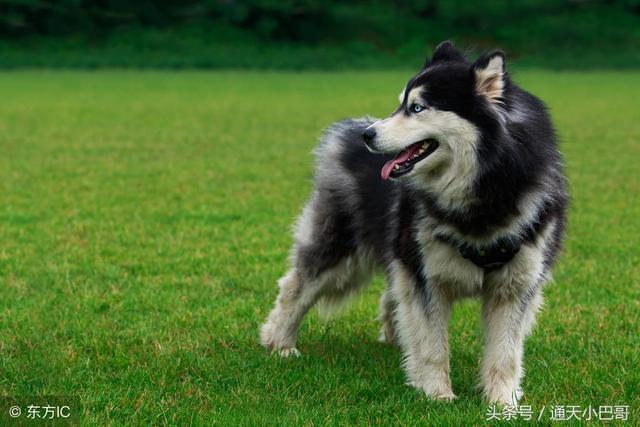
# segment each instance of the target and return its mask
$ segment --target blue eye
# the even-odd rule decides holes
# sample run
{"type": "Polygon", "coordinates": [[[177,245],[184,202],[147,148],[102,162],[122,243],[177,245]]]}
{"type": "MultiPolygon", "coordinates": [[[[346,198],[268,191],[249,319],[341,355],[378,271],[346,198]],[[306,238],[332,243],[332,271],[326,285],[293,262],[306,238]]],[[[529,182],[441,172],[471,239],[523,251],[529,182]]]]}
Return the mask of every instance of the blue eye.
{"type": "Polygon", "coordinates": [[[422,105],[415,103],[411,105],[410,110],[415,113],[418,113],[422,111],[425,107],[422,105]]]}

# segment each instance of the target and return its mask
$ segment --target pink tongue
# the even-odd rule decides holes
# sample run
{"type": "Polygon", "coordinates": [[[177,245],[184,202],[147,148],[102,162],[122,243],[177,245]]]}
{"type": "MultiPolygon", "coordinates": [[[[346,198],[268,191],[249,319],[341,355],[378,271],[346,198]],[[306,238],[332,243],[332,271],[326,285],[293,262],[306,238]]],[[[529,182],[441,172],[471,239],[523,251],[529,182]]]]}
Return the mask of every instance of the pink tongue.
{"type": "Polygon", "coordinates": [[[414,154],[418,152],[420,148],[420,144],[416,144],[409,147],[401,152],[394,158],[386,163],[383,167],[381,171],[381,176],[383,180],[387,180],[390,176],[394,168],[394,166],[403,163],[413,156],[414,154]]]}

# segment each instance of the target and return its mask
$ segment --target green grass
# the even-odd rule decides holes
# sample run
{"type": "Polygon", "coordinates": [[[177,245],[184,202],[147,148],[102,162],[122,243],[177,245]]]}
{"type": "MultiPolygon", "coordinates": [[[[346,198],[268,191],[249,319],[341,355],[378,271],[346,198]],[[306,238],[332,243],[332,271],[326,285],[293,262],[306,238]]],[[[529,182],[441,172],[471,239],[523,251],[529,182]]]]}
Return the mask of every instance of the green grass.
{"type": "MultiPolygon", "coordinates": [[[[274,73],[44,72],[0,73],[0,394],[15,396],[55,394],[80,396],[84,424],[306,424],[401,424],[482,425],[486,408],[475,388],[482,345],[478,303],[471,301],[456,305],[451,325],[452,381],[459,400],[448,404],[431,402],[404,384],[399,349],[377,343],[377,301],[383,285],[379,278],[346,314],[324,325],[314,312],[305,320],[300,335],[301,360],[282,360],[268,355],[257,343],[257,329],[274,302],[277,278],[285,271],[291,224],[309,193],[312,159],[310,152],[322,128],[338,118],[368,114],[381,116],[391,112],[410,72],[274,73]]],[[[633,425],[639,421],[640,216],[638,168],[640,155],[640,73],[569,73],[521,71],[514,78],[549,103],[567,161],[573,199],[567,243],[536,328],[526,347],[525,402],[538,410],[545,405],[630,405],[633,425]]]]}

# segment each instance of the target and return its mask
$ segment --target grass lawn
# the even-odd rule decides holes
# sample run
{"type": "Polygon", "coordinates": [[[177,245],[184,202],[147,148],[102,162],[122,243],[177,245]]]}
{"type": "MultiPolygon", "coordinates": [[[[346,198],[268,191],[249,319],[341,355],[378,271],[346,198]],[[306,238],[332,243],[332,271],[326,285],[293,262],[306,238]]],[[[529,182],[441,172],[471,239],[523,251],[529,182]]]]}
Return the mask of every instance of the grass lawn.
{"type": "MultiPolygon", "coordinates": [[[[145,72],[0,72],[0,394],[9,396],[76,395],[83,404],[82,424],[306,424],[402,424],[483,425],[487,408],[476,389],[482,340],[478,302],[468,301],[455,306],[450,330],[452,379],[458,400],[453,403],[432,402],[404,384],[399,349],[377,343],[377,303],[383,284],[379,277],[344,315],[324,324],[313,311],[301,327],[299,347],[304,357],[288,361],[269,356],[257,343],[257,329],[273,304],[277,278],[285,272],[291,224],[309,193],[312,168],[311,150],[323,128],[338,118],[368,114],[383,116],[396,108],[396,96],[412,72],[323,73],[145,72]]],[[[558,73],[522,70],[514,78],[550,104],[567,162],[573,200],[566,248],[546,293],[546,306],[526,347],[525,401],[535,412],[553,405],[630,405],[630,424],[640,423],[640,178],[640,73],[558,73]]]]}

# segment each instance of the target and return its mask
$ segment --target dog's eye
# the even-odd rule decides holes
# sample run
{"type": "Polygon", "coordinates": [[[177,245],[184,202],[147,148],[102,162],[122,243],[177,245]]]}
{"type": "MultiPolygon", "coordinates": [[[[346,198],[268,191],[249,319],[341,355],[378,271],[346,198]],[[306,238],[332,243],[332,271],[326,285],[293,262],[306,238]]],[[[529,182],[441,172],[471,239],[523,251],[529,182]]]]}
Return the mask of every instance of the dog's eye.
{"type": "Polygon", "coordinates": [[[410,108],[411,112],[418,113],[424,110],[425,107],[424,106],[420,104],[415,103],[413,104],[412,104],[410,108]]]}

